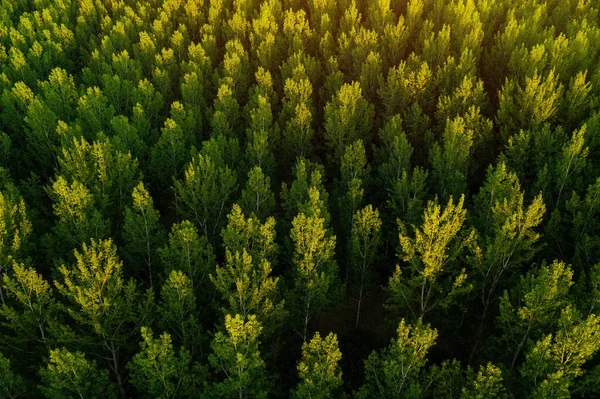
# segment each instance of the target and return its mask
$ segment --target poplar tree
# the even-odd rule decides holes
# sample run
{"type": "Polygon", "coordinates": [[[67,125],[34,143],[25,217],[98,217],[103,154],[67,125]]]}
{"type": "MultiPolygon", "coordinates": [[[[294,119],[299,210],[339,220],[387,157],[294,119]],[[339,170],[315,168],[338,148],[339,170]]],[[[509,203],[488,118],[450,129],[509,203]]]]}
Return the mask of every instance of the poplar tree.
{"type": "Polygon", "coordinates": [[[378,251],[381,244],[381,221],[378,210],[373,208],[371,204],[357,211],[354,217],[351,240],[351,256],[352,276],[353,284],[358,291],[356,319],[355,328],[358,328],[362,302],[365,295],[364,290],[371,282],[371,277],[372,271],[369,270],[376,260],[378,251]]]}
{"type": "Polygon", "coordinates": [[[208,278],[209,274],[213,272],[216,264],[216,259],[213,248],[205,236],[200,236],[195,226],[190,221],[184,221],[173,225],[166,245],[158,250],[158,254],[161,262],[164,266],[164,271],[165,277],[169,276],[173,270],[182,271],[190,281],[191,288],[198,299],[204,304],[211,296],[211,292],[206,290],[208,278]]]}
{"type": "Polygon", "coordinates": [[[170,118],[165,121],[164,126],[161,130],[161,135],[150,151],[149,163],[153,180],[159,188],[163,189],[168,187],[174,178],[179,178],[184,169],[185,164],[189,161],[189,148],[191,144],[184,135],[183,128],[170,118]]]}
{"type": "Polygon", "coordinates": [[[198,352],[202,355],[202,340],[200,324],[200,315],[198,311],[196,297],[192,288],[191,281],[182,271],[176,270],[172,270],[163,284],[160,293],[160,301],[158,305],[159,320],[158,324],[173,338],[176,343],[186,350],[189,356],[197,356],[198,352]]]}
{"type": "Polygon", "coordinates": [[[138,274],[142,274],[149,284],[151,288],[159,274],[157,249],[163,244],[164,238],[164,233],[160,224],[160,215],[154,207],[153,200],[141,181],[134,189],[132,195],[132,200],[133,206],[125,209],[124,224],[124,241],[125,259],[128,263],[138,274]]]}
{"type": "Polygon", "coordinates": [[[532,337],[539,336],[541,332],[551,329],[554,325],[559,315],[559,310],[569,304],[568,295],[569,289],[572,285],[572,270],[562,262],[555,261],[550,265],[543,265],[535,275],[531,273],[521,278],[519,286],[515,289],[517,298],[512,298],[507,290],[500,299],[500,313],[497,320],[504,331],[504,341],[509,348],[513,348],[511,366],[513,369],[520,354],[532,337]]]}
{"type": "Polygon", "coordinates": [[[352,85],[346,84],[342,86],[336,96],[325,106],[325,136],[326,142],[333,154],[336,163],[340,163],[346,146],[360,139],[365,140],[369,139],[373,123],[374,113],[374,107],[365,100],[362,95],[362,90],[358,82],[354,82],[352,85]]]}
{"type": "Polygon", "coordinates": [[[485,233],[481,235],[481,239],[472,261],[478,273],[478,288],[483,306],[482,319],[485,319],[491,303],[496,297],[497,291],[515,268],[530,260],[539,248],[535,245],[540,236],[535,229],[541,222],[545,209],[541,194],[536,196],[528,207],[524,207],[524,195],[520,190],[520,184],[515,175],[507,170],[505,165],[501,163],[494,168],[489,167],[486,182],[473,201],[487,211],[479,215],[483,220],[483,226],[485,233]]]}
{"type": "Polygon", "coordinates": [[[508,398],[510,397],[503,383],[504,382],[501,370],[497,367],[490,363],[484,366],[482,365],[476,375],[462,390],[461,399],[481,399],[494,397],[495,398],[508,398]]]}
{"type": "Polygon", "coordinates": [[[393,338],[388,346],[379,353],[374,351],[365,362],[365,383],[360,389],[357,396],[361,398],[386,398],[390,399],[401,398],[417,398],[422,397],[422,387],[420,383],[420,374],[427,361],[426,357],[430,348],[434,345],[438,335],[437,330],[433,329],[419,321],[414,325],[408,324],[402,319],[397,330],[397,338],[393,338]]]}
{"type": "Polygon", "coordinates": [[[570,397],[569,390],[575,379],[582,373],[582,367],[600,348],[600,319],[594,313],[584,319],[572,306],[568,306],[562,310],[558,323],[558,330],[553,334],[546,335],[536,342],[534,346],[526,356],[526,359],[521,368],[521,373],[525,379],[531,397],[535,398],[558,397],[570,397]]]}
{"type": "MultiPolygon", "coordinates": [[[[13,262],[23,261],[24,259],[29,237],[32,232],[32,225],[28,217],[24,200],[13,190],[0,191],[0,276],[4,277],[9,270],[13,262]]],[[[0,299],[3,305],[5,303],[4,292],[0,287],[0,299]]]]}
{"type": "Polygon", "coordinates": [[[284,81],[284,96],[282,102],[282,110],[280,114],[280,125],[283,129],[284,147],[287,152],[289,158],[293,160],[297,157],[307,157],[311,155],[313,144],[314,129],[313,124],[314,115],[315,113],[312,100],[313,88],[306,71],[305,65],[299,65],[293,71],[291,76],[284,81]]]}
{"type": "Polygon", "coordinates": [[[229,221],[227,228],[223,230],[222,235],[225,248],[225,267],[217,266],[215,274],[210,276],[213,283],[227,305],[222,308],[225,314],[234,314],[241,315],[245,321],[249,315],[254,314],[263,327],[265,334],[273,332],[273,328],[278,326],[284,315],[283,301],[279,299],[278,286],[279,277],[271,277],[272,270],[271,263],[277,249],[275,242],[274,219],[270,217],[263,225],[253,217],[245,218],[238,205],[234,205],[232,212],[228,217],[229,221]]]}
{"type": "Polygon", "coordinates": [[[265,175],[260,167],[256,166],[248,174],[248,179],[244,188],[241,194],[239,205],[246,213],[255,215],[259,220],[263,221],[274,214],[276,202],[274,193],[271,188],[271,180],[269,176],[265,175]]]}
{"type": "Polygon", "coordinates": [[[98,369],[95,361],[87,359],[83,353],[79,352],[72,352],[65,348],[57,348],[50,351],[49,360],[46,368],[41,368],[40,373],[43,384],[39,387],[46,397],[51,399],[92,397],[103,398],[117,398],[116,390],[109,380],[107,370],[98,369]]]}
{"type": "Polygon", "coordinates": [[[170,335],[166,333],[161,334],[159,338],[154,338],[152,330],[143,326],[141,330],[142,340],[140,344],[140,350],[132,359],[128,365],[131,371],[131,377],[132,383],[139,391],[156,398],[175,398],[192,397],[195,392],[195,385],[200,381],[194,381],[201,375],[194,375],[191,366],[190,354],[182,347],[178,353],[174,350],[170,335]]]}
{"type": "Polygon", "coordinates": [[[437,191],[443,200],[450,196],[458,197],[466,191],[466,185],[469,162],[469,156],[473,146],[474,132],[466,126],[464,119],[459,116],[452,120],[447,120],[445,129],[443,135],[443,141],[441,145],[434,145],[430,154],[432,169],[432,175],[438,187],[437,191]]]}
{"type": "MultiPolygon", "coordinates": [[[[76,333],[85,345],[99,351],[107,362],[117,381],[121,396],[126,397],[123,373],[123,356],[130,343],[131,335],[129,326],[137,321],[137,308],[140,297],[133,281],[126,282],[122,277],[122,264],[116,253],[116,249],[111,240],[92,240],[89,245],[83,244],[81,252],[75,249],[76,264],[67,266],[63,264],[59,269],[61,280],[55,282],[58,291],[69,305],[66,312],[80,327],[76,333]]],[[[76,356],[70,362],[82,360],[76,356]]]]}
{"type": "Polygon", "coordinates": [[[217,332],[211,344],[213,354],[209,355],[209,362],[218,380],[210,389],[211,394],[218,397],[264,398],[268,397],[268,390],[265,372],[265,364],[260,355],[259,347],[260,343],[259,339],[262,332],[262,326],[252,314],[245,320],[239,315],[234,316],[226,315],[225,320],[225,330],[217,332]]]}
{"type": "MultiPolygon", "coordinates": [[[[3,276],[2,286],[5,291],[6,301],[0,308],[0,324],[13,331],[13,333],[3,338],[17,347],[29,347],[28,351],[33,348],[37,350],[44,350],[54,342],[57,337],[51,337],[52,330],[57,328],[58,306],[51,286],[36,270],[23,264],[13,263],[12,272],[3,276]]],[[[37,353],[32,353],[30,358],[34,358],[37,353]]]]}
{"type": "Polygon", "coordinates": [[[474,238],[473,232],[466,234],[461,232],[467,211],[463,208],[464,196],[455,204],[451,197],[442,213],[441,206],[431,200],[424,212],[422,226],[418,228],[414,226],[414,238],[409,234],[405,226],[399,221],[399,239],[401,251],[398,255],[406,265],[405,267],[398,265],[389,282],[390,303],[392,307],[409,310],[414,319],[421,319],[428,313],[436,308],[447,308],[456,302],[456,297],[470,290],[466,269],[457,262],[462,250],[472,242],[474,238]]]}
{"type": "Polygon", "coordinates": [[[296,331],[306,343],[308,333],[308,324],[312,317],[320,312],[328,305],[334,301],[339,293],[340,287],[337,264],[334,257],[335,253],[335,236],[330,235],[325,226],[325,220],[322,216],[319,204],[320,199],[319,192],[316,188],[309,189],[310,201],[307,213],[300,213],[294,218],[290,235],[293,242],[295,250],[293,258],[294,266],[293,279],[293,285],[290,298],[293,315],[298,321],[296,331]]]}
{"type": "Polygon", "coordinates": [[[273,87],[273,81],[270,73],[260,66],[255,74],[257,84],[250,91],[250,97],[246,109],[248,124],[246,131],[246,141],[247,143],[245,152],[246,160],[250,166],[258,166],[269,175],[273,174],[276,163],[274,151],[277,147],[280,137],[279,126],[274,119],[274,100],[275,95],[273,87]]]}
{"type": "Polygon", "coordinates": [[[193,221],[203,234],[213,243],[225,220],[226,212],[232,201],[234,193],[237,188],[237,178],[233,171],[225,164],[223,159],[214,159],[209,155],[196,154],[188,165],[182,180],[176,180],[174,184],[177,208],[179,214],[183,217],[193,221]]]}
{"type": "Polygon", "coordinates": [[[318,331],[309,342],[305,342],[302,347],[302,357],[297,366],[298,373],[301,380],[292,394],[292,398],[329,398],[336,395],[343,383],[342,378],[342,372],[339,363],[342,357],[338,344],[337,336],[331,333],[322,339],[318,331]]]}
{"type": "MultiPolygon", "coordinates": [[[[347,146],[342,158],[340,172],[341,177],[339,187],[340,192],[338,200],[339,208],[340,225],[343,230],[347,232],[343,238],[346,256],[350,259],[351,235],[355,214],[362,205],[364,200],[364,189],[368,181],[369,169],[367,164],[366,153],[362,141],[359,140],[354,143],[347,146]]],[[[348,278],[349,268],[347,267],[345,272],[346,278],[348,278]]]]}
{"type": "Polygon", "coordinates": [[[420,167],[412,168],[411,161],[414,151],[402,127],[402,117],[397,114],[388,119],[380,130],[379,135],[382,142],[380,147],[374,149],[376,160],[378,176],[377,180],[380,186],[385,188],[380,199],[392,213],[395,218],[400,218],[409,223],[416,223],[423,210],[423,203],[427,188],[425,184],[429,173],[420,167]]]}
{"type": "Polygon", "coordinates": [[[22,377],[14,373],[11,369],[10,360],[6,358],[0,352],[0,386],[2,386],[2,390],[0,392],[1,398],[14,399],[21,397],[25,392],[25,384],[22,377]]]}
{"type": "Polygon", "coordinates": [[[319,194],[318,203],[318,207],[321,215],[325,220],[324,222],[327,227],[330,221],[330,215],[327,206],[329,195],[325,188],[325,182],[324,169],[322,165],[300,158],[299,158],[294,169],[294,180],[290,185],[282,183],[281,197],[286,218],[291,221],[296,215],[304,209],[310,208],[312,200],[310,196],[311,189],[317,190],[319,194]]]}

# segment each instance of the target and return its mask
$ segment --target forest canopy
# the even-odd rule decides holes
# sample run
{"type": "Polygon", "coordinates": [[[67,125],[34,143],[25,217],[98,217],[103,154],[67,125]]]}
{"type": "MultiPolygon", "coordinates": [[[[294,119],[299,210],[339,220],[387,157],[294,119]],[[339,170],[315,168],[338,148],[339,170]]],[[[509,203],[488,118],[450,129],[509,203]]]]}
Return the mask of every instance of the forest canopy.
{"type": "Polygon", "coordinates": [[[579,398],[600,396],[600,292],[600,6],[596,0],[0,0],[0,398],[428,398],[579,398]]]}

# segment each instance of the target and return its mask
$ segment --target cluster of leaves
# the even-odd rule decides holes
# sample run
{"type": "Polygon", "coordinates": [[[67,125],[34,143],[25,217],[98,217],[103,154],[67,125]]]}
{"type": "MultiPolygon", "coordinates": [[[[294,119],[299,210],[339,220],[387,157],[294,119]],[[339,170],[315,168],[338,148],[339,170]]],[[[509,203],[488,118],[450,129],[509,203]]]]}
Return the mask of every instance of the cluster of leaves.
{"type": "Polygon", "coordinates": [[[592,0],[111,0],[0,0],[0,398],[42,397],[55,398],[270,398],[391,398],[590,397],[600,394],[600,147],[600,7],[592,0]]]}

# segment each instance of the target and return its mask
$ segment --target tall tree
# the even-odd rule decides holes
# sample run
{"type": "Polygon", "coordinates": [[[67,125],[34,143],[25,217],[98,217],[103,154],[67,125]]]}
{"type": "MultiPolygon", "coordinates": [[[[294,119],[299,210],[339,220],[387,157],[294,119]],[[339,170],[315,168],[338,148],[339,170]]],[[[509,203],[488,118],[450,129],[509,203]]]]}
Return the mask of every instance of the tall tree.
{"type": "Polygon", "coordinates": [[[173,270],[183,271],[189,279],[193,291],[196,296],[202,303],[206,304],[206,300],[211,297],[211,293],[207,292],[206,288],[209,274],[213,272],[216,264],[216,259],[213,248],[205,236],[200,236],[195,226],[190,221],[184,221],[173,225],[169,234],[168,243],[163,247],[158,250],[159,257],[165,268],[165,277],[168,277],[173,270]]]}
{"type": "Polygon", "coordinates": [[[260,167],[256,165],[248,174],[248,178],[246,185],[242,191],[240,202],[240,206],[246,213],[255,215],[258,219],[263,221],[274,214],[276,202],[274,193],[271,189],[271,180],[269,176],[265,175],[260,167]]]}
{"type": "Polygon", "coordinates": [[[284,97],[282,101],[282,110],[280,114],[280,125],[283,130],[283,144],[289,158],[292,160],[298,157],[310,157],[313,146],[314,127],[313,126],[315,112],[312,99],[313,87],[309,79],[304,65],[299,65],[293,71],[292,76],[285,79],[284,84],[284,97]]]}
{"type": "Polygon", "coordinates": [[[308,324],[312,317],[320,312],[328,305],[334,301],[341,288],[339,280],[338,267],[334,257],[335,253],[335,236],[330,235],[325,226],[325,220],[322,216],[319,204],[320,196],[318,190],[314,187],[309,190],[310,204],[306,213],[300,213],[294,218],[290,235],[295,247],[293,259],[294,264],[293,281],[290,300],[294,315],[298,319],[296,331],[306,343],[308,335],[308,324]]]}
{"type": "Polygon", "coordinates": [[[221,295],[223,300],[228,305],[223,308],[224,313],[241,315],[245,321],[250,314],[255,315],[263,327],[264,334],[272,333],[274,328],[282,321],[284,314],[283,301],[279,299],[278,286],[279,278],[271,276],[272,269],[271,262],[277,249],[275,242],[275,220],[271,217],[263,225],[253,217],[245,218],[237,203],[228,217],[229,221],[227,228],[222,230],[222,235],[225,248],[225,267],[217,266],[215,275],[211,275],[211,280],[221,295]]]}
{"type": "Polygon", "coordinates": [[[158,310],[160,318],[158,323],[175,341],[178,344],[187,351],[188,355],[193,357],[202,354],[202,340],[200,324],[201,318],[197,309],[196,297],[192,288],[191,281],[182,271],[176,270],[172,270],[163,284],[160,293],[160,299],[158,310]]]}
{"type": "Polygon", "coordinates": [[[282,184],[281,197],[286,218],[290,221],[300,212],[304,209],[310,208],[311,202],[310,193],[311,189],[317,190],[319,194],[319,211],[321,215],[325,220],[325,225],[328,226],[330,221],[330,215],[327,206],[329,195],[325,188],[324,173],[324,168],[320,164],[309,161],[302,158],[298,158],[294,171],[294,181],[289,186],[284,182],[282,184]]]}
{"type": "Polygon", "coordinates": [[[0,352],[0,386],[2,386],[2,390],[0,392],[1,398],[12,399],[16,399],[22,396],[25,392],[25,386],[23,378],[12,371],[10,365],[10,360],[6,358],[0,352]]]}
{"type": "MultiPolygon", "coordinates": [[[[535,229],[541,223],[545,208],[541,194],[534,198],[529,206],[524,207],[524,195],[521,191],[519,182],[516,176],[507,170],[505,165],[501,163],[494,168],[489,167],[486,182],[474,200],[476,208],[485,210],[477,215],[482,224],[479,230],[483,231],[480,242],[474,252],[473,265],[478,272],[476,285],[483,308],[480,327],[477,340],[481,337],[484,321],[492,303],[497,298],[497,290],[502,288],[506,280],[510,278],[515,269],[526,262],[530,261],[539,248],[536,244],[540,236],[535,229]]],[[[472,356],[477,348],[477,343],[472,350],[472,356]]]]}
{"type": "Polygon", "coordinates": [[[373,123],[374,113],[374,107],[365,100],[362,95],[362,90],[358,82],[354,82],[352,85],[348,84],[343,85],[335,97],[325,106],[325,129],[326,133],[325,137],[327,145],[333,153],[334,157],[336,163],[340,163],[346,146],[360,139],[365,140],[369,139],[373,123]]]}
{"type": "Polygon", "coordinates": [[[511,367],[514,368],[519,355],[531,338],[539,336],[541,332],[545,331],[553,327],[559,315],[559,310],[569,304],[567,296],[572,283],[572,270],[562,262],[555,261],[550,265],[543,265],[535,275],[531,273],[521,278],[519,286],[515,288],[517,298],[512,298],[506,290],[500,299],[500,313],[497,320],[504,331],[504,339],[505,345],[503,350],[512,349],[512,356],[511,367]]]}
{"type": "Polygon", "coordinates": [[[64,254],[72,249],[86,242],[91,238],[100,239],[106,238],[109,234],[110,229],[108,222],[98,210],[95,206],[93,194],[79,181],[75,181],[70,184],[60,175],[52,185],[49,195],[54,202],[53,206],[54,212],[58,219],[54,229],[56,240],[55,247],[59,247],[59,254],[64,254]]]}
{"type": "Polygon", "coordinates": [[[141,330],[142,340],[140,344],[140,350],[132,359],[128,365],[132,373],[131,377],[132,383],[138,390],[150,396],[162,399],[192,397],[196,391],[194,385],[199,383],[200,375],[194,375],[191,369],[191,362],[190,355],[182,346],[178,354],[174,350],[169,333],[164,333],[155,339],[152,330],[143,326],[141,330]]]}
{"type": "Polygon", "coordinates": [[[342,378],[342,372],[339,363],[342,357],[338,344],[337,336],[331,333],[322,339],[318,331],[309,342],[305,342],[302,347],[302,357],[297,366],[298,373],[301,380],[297,387],[293,392],[293,398],[310,398],[321,399],[333,397],[339,390],[343,383],[342,378]]]}
{"type": "Polygon", "coordinates": [[[452,120],[447,120],[443,135],[443,141],[441,145],[434,145],[430,155],[432,167],[432,176],[435,180],[437,187],[437,191],[443,200],[451,196],[457,197],[465,192],[469,162],[469,157],[473,144],[473,130],[467,127],[463,118],[457,117],[452,120]]]}
{"type": "MultiPolygon", "coordinates": [[[[342,158],[340,172],[341,177],[339,187],[340,192],[338,197],[340,224],[341,230],[347,233],[342,238],[342,244],[344,249],[344,253],[349,261],[351,246],[351,234],[353,227],[355,214],[363,204],[364,200],[364,189],[368,181],[369,168],[367,164],[366,154],[362,140],[359,140],[354,143],[347,146],[342,158]]],[[[347,280],[349,272],[349,267],[346,267],[345,276],[347,280]]]]}
{"type": "Polygon", "coordinates": [[[87,397],[108,398],[117,398],[116,390],[109,380],[107,371],[98,369],[95,361],[87,359],[83,353],[79,352],[72,352],[65,348],[50,349],[50,355],[47,367],[40,370],[43,384],[40,389],[46,397],[51,399],[68,398],[83,398],[87,397]]]}
{"type": "Polygon", "coordinates": [[[401,250],[399,257],[406,263],[405,272],[399,264],[389,282],[390,302],[392,306],[409,310],[415,320],[420,319],[435,308],[447,308],[455,302],[457,295],[463,294],[471,288],[467,280],[466,268],[460,268],[459,257],[463,248],[471,244],[474,239],[474,233],[466,234],[461,232],[467,211],[463,209],[464,197],[463,195],[455,205],[451,197],[442,213],[441,206],[431,200],[424,213],[422,226],[418,228],[414,227],[414,238],[409,235],[405,226],[399,220],[399,238],[401,250]]]}
{"type": "Polygon", "coordinates": [[[364,291],[366,286],[370,283],[371,275],[370,268],[376,260],[378,251],[381,244],[381,221],[378,210],[373,208],[370,204],[365,207],[357,211],[354,217],[351,240],[351,252],[352,280],[353,284],[358,291],[356,319],[355,328],[358,329],[361,306],[365,295],[364,291]]]}
{"type": "Polygon", "coordinates": [[[437,337],[437,330],[431,328],[427,325],[423,325],[420,319],[414,326],[406,323],[402,318],[397,330],[397,338],[392,339],[390,345],[380,353],[376,352],[371,353],[365,363],[365,383],[358,393],[358,398],[386,398],[390,399],[403,398],[417,398],[422,397],[422,389],[419,379],[420,373],[427,362],[427,355],[429,350],[434,344],[437,337]]]}
{"type": "Polygon", "coordinates": [[[219,380],[211,388],[211,394],[218,397],[261,398],[268,398],[268,390],[265,372],[265,364],[260,355],[259,347],[262,328],[255,316],[250,315],[245,322],[240,315],[233,316],[225,315],[225,331],[217,332],[211,344],[214,353],[209,356],[209,362],[219,380]]]}
{"type": "Polygon", "coordinates": [[[197,154],[187,166],[183,180],[176,180],[174,184],[175,190],[177,209],[180,215],[193,221],[206,237],[213,243],[224,223],[227,210],[233,199],[233,195],[237,188],[237,179],[233,171],[223,163],[223,159],[213,159],[207,155],[197,154]]]}
{"type": "MultiPolygon", "coordinates": [[[[130,346],[131,334],[129,327],[137,321],[137,308],[140,298],[133,281],[125,282],[122,277],[122,264],[116,253],[116,249],[111,240],[92,240],[90,245],[83,244],[81,252],[75,250],[76,264],[67,266],[63,265],[58,269],[62,280],[54,283],[68,305],[67,312],[79,327],[76,332],[79,340],[86,347],[98,352],[100,357],[107,362],[115,377],[122,397],[126,397],[123,369],[123,356],[130,346]]],[[[76,356],[74,361],[82,362],[76,356]]]]}
{"type": "Polygon", "coordinates": [[[153,200],[149,193],[141,182],[134,189],[132,194],[133,202],[133,206],[126,208],[124,218],[123,235],[125,243],[124,248],[125,259],[132,269],[136,270],[138,275],[142,275],[152,288],[158,274],[158,260],[157,249],[164,243],[164,232],[160,224],[160,215],[154,207],[153,200]]]}
{"type": "Polygon", "coordinates": [[[185,136],[181,126],[180,126],[172,119],[170,118],[165,121],[164,126],[161,130],[161,134],[157,141],[151,149],[149,162],[150,168],[150,174],[159,189],[163,189],[168,188],[174,178],[179,178],[185,166],[189,159],[190,140],[185,136]]]}
{"type": "Polygon", "coordinates": [[[573,307],[568,306],[562,310],[558,323],[558,331],[554,334],[549,334],[538,340],[532,350],[527,354],[526,359],[521,369],[521,373],[527,382],[531,397],[536,398],[559,397],[569,397],[569,389],[575,378],[582,374],[582,367],[600,348],[600,318],[593,313],[584,319],[573,307]]]}
{"type": "Polygon", "coordinates": [[[505,399],[510,397],[507,392],[503,384],[503,379],[501,370],[497,367],[490,363],[484,366],[482,365],[476,375],[462,390],[461,399],[483,399],[492,397],[505,399]]]}
{"type": "Polygon", "coordinates": [[[58,307],[50,285],[35,269],[14,262],[12,269],[12,273],[4,275],[2,285],[6,293],[6,303],[0,307],[0,320],[4,319],[1,324],[10,329],[13,333],[4,338],[8,343],[14,341],[13,345],[18,348],[27,349],[33,359],[41,350],[45,351],[55,340],[51,336],[52,330],[57,328],[58,307]]]}
{"type": "MultiPolygon", "coordinates": [[[[4,191],[0,191],[0,276],[4,276],[9,270],[13,262],[23,261],[25,256],[29,237],[32,232],[32,225],[28,217],[24,201],[13,187],[13,189],[4,191]]],[[[5,302],[4,293],[2,288],[0,288],[0,299],[3,305],[5,302]]]]}

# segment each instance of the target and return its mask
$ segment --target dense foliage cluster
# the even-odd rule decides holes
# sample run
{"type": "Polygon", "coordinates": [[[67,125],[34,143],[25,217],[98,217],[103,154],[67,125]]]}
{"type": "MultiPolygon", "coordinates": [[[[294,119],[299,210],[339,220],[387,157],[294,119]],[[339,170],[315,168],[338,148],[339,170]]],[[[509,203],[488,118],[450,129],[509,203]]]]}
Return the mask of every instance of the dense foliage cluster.
{"type": "Polygon", "coordinates": [[[600,6],[596,0],[0,0],[0,398],[420,398],[595,397],[600,394],[600,176],[600,6]]]}

